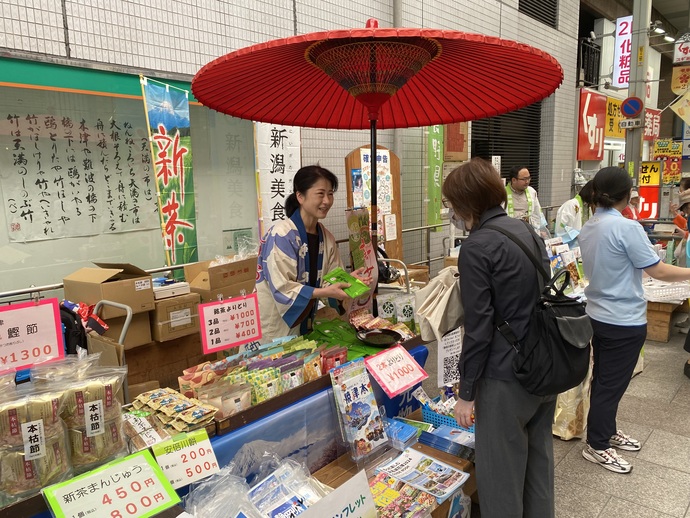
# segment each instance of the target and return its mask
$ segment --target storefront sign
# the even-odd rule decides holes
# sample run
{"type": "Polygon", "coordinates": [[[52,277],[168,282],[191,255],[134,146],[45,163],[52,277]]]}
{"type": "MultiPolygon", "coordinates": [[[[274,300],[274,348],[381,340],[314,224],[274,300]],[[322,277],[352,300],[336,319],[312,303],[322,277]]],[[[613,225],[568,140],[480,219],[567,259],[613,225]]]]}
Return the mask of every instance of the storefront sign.
{"type": "Polygon", "coordinates": [[[361,470],[356,475],[303,512],[299,516],[303,518],[377,518],[377,512],[373,497],[370,490],[365,470],[361,470]]]}
{"type": "Polygon", "coordinates": [[[173,487],[177,489],[216,473],[220,470],[216,457],[205,429],[201,429],[193,432],[179,435],[167,441],[157,444],[152,447],[156,460],[173,487]]]}
{"type": "Polygon", "coordinates": [[[663,163],[662,176],[662,184],[666,185],[679,183],[681,178],[682,156],[682,141],[676,141],[669,139],[659,139],[654,141],[653,154],[653,160],[659,160],[663,163]]]}
{"type": "Polygon", "coordinates": [[[427,148],[427,196],[428,201],[427,206],[427,225],[435,225],[441,223],[442,194],[441,196],[443,156],[444,128],[441,124],[428,127],[427,148]]]}
{"type": "Polygon", "coordinates": [[[63,342],[58,299],[50,299],[42,301],[0,306],[0,372],[14,368],[18,370],[26,368],[38,363],[43,363],[63,358],[65,354],[63,342]]]}
{"type": "Polygon", "coordinates": [[[399,346],[384,350],[376,355],[365,358],[365,362],[367,369],[390,398],[397,396],[428,377],[428,374],[419,365],[404,347],[399,346]]]}
{"type": "Polygon", "coordinates": [[[644,127],[643,140],[648,141],[652,141],[658,139],[660,134],[661,110],[648,108],[645,110],[644,127]]]}
{"type": "Polygon", "coordinates": [[[258,307],[257,295],[255,293],[223,301],[206,303],[198,306],[200,317],[201,337],[204,354],[207,354],[261,339],[262,335],[258,307]]]}
{"type": "Polygon", "coordinates": [[[610,97],[607,97],[606,119],[605,132],[605,137],[610,138],[625,138],[625,131],[620,128],[620,123],[623,118],[621,111],[622,100],[610,97]]]}
{"type": "Polygon", "coordinates": [[[657,161],[652,161],[650,162],[641,162],[640,169],[639,182],[640,186],[659,186],[660,182],[661,163],[657,161]]]}
{"type": "Polygon", "coordinates": [[[658,217],[659,211],[659,194],[660,188],[657,186],[640,186],[639,191],[640,199],[638,208],[639,210],[639,219],[654,219],[658,217]]]}
{"type": "Polygon", "coordinates": [[[614,50],[614,55],[613,86],[617,88],[628,88],[629,83],[632,42],[632,26],[633,18],[632,15],[618,18],[616,24],[614,50]]]}
{"type": "Polygon", "coordinates": [[[581,89],[580,94],[580,98],[578,132],[578,145],[577,160],[602,160],[604,148],[604,135],[606,122],[607,96],[585,89],[581,89]]]}
{"type": "Polygon", "coordinates": [[[671,89],[673,93],[677,95],[681,95],[688,90],[688,86],[690,82],[690,65],[677,65],[673,67],[672,76],[671,89]]]}
{"type": "Polygon", "coordinates": [[[116,518],[143,518],[154,516],[178,503],[180,499],[147,449],[124,458],[113,461],[94,470],[66,481],[44,488],[42,492],[55,518],[78,518],[88,516],[104,516],[116,518]]]}
{"type": "Polygon", "coordinates": [[[687,31],[682,34],[678,36],[674,44],[674,52],[673,63],[674,65],[683,63],[690,62],[690,31],[687,31]]]}

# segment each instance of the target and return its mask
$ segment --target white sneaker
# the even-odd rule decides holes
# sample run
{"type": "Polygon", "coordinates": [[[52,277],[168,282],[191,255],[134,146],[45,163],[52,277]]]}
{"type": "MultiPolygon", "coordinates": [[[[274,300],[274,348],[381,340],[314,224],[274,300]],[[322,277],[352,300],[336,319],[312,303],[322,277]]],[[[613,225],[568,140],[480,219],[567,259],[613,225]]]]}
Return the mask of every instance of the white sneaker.
{"type": "Polygon", "coordinates": [[[582,451],[582,456],[589,461],[600,465],[606,469],[616,473],[626,474],[632,472],[632,465],[620,456],[618,454],[612,447],[605,450],[597,450],[588,445],[587,445],[582,451]]]}
{"type": "Polygon", "coordinates": [[[616,434],[613,435],[610,439],[610,445],[618,449],[629,451],[639,451],[641,448],[640,442],[623,433],[621,430],[617,430],[616,434]]]}

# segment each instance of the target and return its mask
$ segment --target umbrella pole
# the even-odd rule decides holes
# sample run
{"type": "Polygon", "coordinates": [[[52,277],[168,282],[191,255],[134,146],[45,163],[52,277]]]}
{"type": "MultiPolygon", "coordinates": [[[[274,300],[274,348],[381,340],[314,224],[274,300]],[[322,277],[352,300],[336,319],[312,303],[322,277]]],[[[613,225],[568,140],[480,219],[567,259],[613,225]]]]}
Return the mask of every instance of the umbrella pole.
{"type": "Polygon", "coordinates": [[[372,161],[371,166],[371,219],[372,241],[375,251],[378,246],[378,239],[377,224],[378,220],[377,205],[377,169],[378,165],[377,160],[376,119],[370,119],[370,137],[371,147],[370,160],[372,161]]]}

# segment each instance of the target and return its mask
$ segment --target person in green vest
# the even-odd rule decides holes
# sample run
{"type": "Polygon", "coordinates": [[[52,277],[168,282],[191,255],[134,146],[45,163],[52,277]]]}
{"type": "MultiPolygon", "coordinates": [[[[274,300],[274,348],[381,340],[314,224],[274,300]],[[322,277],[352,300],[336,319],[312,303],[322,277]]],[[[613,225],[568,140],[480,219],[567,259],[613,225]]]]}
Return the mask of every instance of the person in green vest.
{"type": "Polygon", "coordinates": [[[556,214],[555,229],[555,235],[562,237],[564,243],[569,244],[571,248],[577,246],[577,238],[582,227],[589,217],[591,213],[590,206],[592,203],[592,195],[593,193],[592,182],[591,180],[582,187],[577,195],[560,206],[556,214]]]}
{"type": "Polygon", "coordinates": [[[508,183],[506,187],[507,202],[505,208],[507,214],[511,217],[529,222],[541,236],[542,230],[546,230],[546,221],[542,213],[540,204],[535,190],[530,185],[531,176],[527,167],[523,166],[515,166],[510,170],[508,183]]]}

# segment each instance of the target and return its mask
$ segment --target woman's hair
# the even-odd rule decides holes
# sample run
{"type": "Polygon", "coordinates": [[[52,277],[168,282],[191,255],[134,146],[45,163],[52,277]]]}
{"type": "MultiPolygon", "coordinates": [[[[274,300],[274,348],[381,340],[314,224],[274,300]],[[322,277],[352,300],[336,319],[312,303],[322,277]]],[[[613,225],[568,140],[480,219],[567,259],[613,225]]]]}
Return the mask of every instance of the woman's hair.
{"type": "Polygon", "coordinates": [[[285,202],[285,211],[287,216],[291,217],[294,212],[299,209],[300,205],[296,196],[298,192],[304,194],[320,179],[324,179],[331,183],[333,191],[337,191],[338,185],[338,179],[332,172],[318,165],[313,165],[300,168],[295,175],[293,181],[293,191],[288,197],[285,202]]]}
{"type": "Polygon", "coordinates": [[[579,195],[583,202],[589,205],[593,204],[593,180],[589,180],[582,188],[579,193],[579,195]]]}
{"type": "Polygon", "coordinates": [[[593,202],[598,206],[605,208],[610,208],[621,201],[625,200],[626,204],[629,202],[632,185],[632,180],[626,171],[618,167],[613,166],[603,168],[597,172],[592,181],[593,185],[593,202]]]}
{"type": "Polygon", "coordinates": [[[474,158],[453,170],[443,183],[442,192],[444,196],[450,203],[459,216],[466,220],[471,219],[477,224],[486,210],[506,202],[506,191],[497,171],[490,162],[480,158],[474,158]]]}

